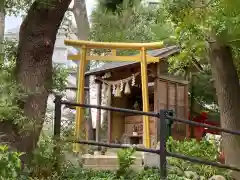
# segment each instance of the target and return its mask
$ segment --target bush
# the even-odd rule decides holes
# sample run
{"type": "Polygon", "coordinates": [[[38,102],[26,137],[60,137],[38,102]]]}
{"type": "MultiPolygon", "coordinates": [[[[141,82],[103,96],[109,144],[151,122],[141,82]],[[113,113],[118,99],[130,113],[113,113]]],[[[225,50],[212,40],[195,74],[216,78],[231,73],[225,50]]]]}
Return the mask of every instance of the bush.
{"type": "Polygon", "coordinates": [[[123,149],[119,150],[117,155],[118,155],[119,168],[117,172],[117,177],[123,176],[126,177],[131,173],[131,169],[130,166],[133,165],[134,161],[135,161],[135,157],[133,157],[133,155],[135,152],[136,151],[132,148],[128,148],[130,149],[123,149]]]}
{"type": "Polygon", "coordinates": [[[20,172],[21,168],[21,164],[20,157],[22,154],[17,152],[11,152],[7,146],[0,146],[0,179],[3,180],[10,180],[17,179],[18,176],[20,172]]]}
{"type": "Polygon", "coordinates": [[[52,175],[52,174],[54,170],[54,165],[56,161],[56,158],[53,152],[53,149],[54,145],[52,140],[48,137],[42,136],[44,137],[41,137],[39,142],[38,144],[38,148],[33,152],[33,156],[30,166],[29,164],[29,169],[33,177],[46,177],[52,175]]]}
{"type": "MultiPolygon", "coordinates": [[[[119,169],[117,172],[103,171],[98,171],[81,169],[72,167],[66,170],[62,179],[84,179],[94,180],[98,179],[119,180],[145,180],[143,179],[160,180],[160,173],[159,169],[155,168],[146,168],[139,172],[135,172],[131,169],[131,165],[133,164],[135,159],[133,155],[135,151],[134,149],[123,149],[118,152],[119,164],[119,169]]],[[[199,142],[193,139],[188,141],[177,141],[170,138],[167,144],[168,150],[171,146],[171,151],[174,152],[213,161],[217,161],[218,153],[218,145],[211,141],[203,140],[199,142]]],[[[205,178],[209,178],[214,175],[224,175],[227,179],[231,179],[228,175],[229,172],[215,167],[198,164],[193,163],[189,162],[179,159],[172,158],[168,158],[168,166],[169,164],[168,173],[168,180],[182,180],[186,179],[184,171],[191,171],[196,172],[200,176],[204,176],[205,178]]]]}
{"type": "MultiPolygon", "coordinates": [[[[219,152],[218,151],[218,144],[213,141],[207,140],[204,139],[199,142],[196,141],[196,139],[187,140],[183,141],[177,141],[170,138],[168,142],[167,143],[168,150],[171,150],[171,152],[182,154],[193,157],[199,158],[205,160],[216,162],[218,161],[219,152]]],[[[197,172],[199,176],[204,176],[205,178],[209,178],[214,175],[219,174],[217,175],[222,175],[229,178],[229,171],[207,165],[199,164],[194,163],[180,159],[174,158],[168,158],[168,162],[170,166],[173,166],[175,171],[173,172],[176,174],[180,174],[184,172],[185,171],[190,171],[197,172]]]]}
{"type": "MultiPolygon", "coordinates": [[[[34,156],[34,160],[32,164],[32,170],[35,169],[35,175],[34,180],[51,180],[49,179],[63,180],[67,179],[72,180],[79,180],[77,179],[86,180],[146,180],[144,179],[159,180],[160,178],[160,172],[158,168],[146,168],[142,171],[136,172],[130,167],[134,162],[135,158],[133,157],[135,150],[131,148],[129,149],[122,149],[118,151],[119,168],[117,172],[115,172],[104,170],[99,171],[95,170],[84,169],[73,165],[62,160],[61,174],[57,176],[53,168],[53,162],[55,162],[55,157],[52,150],[53,144],[50,139],[42,139],[39,143],[39,148],[35,151],[34,156]],[[43,173],[46,173],[44,178],[43,173]]],[[[203,140],[199,142],[193,139],[188,141],[177,141],[170,138],[167,144],[167,149],[171,148],[171,151],[174,152],[204,159],[213,161],[217,161],[218,151],[218,145],[211,141],[203,140]]],[[[231,179],[229,175],[228,176],[229,171],[209,166],[198,164],[193,163],[179,159],[173,158],[168,158],[168,180],[177,180],[186,179],[186,174],[185,176],[184,171],[191,171],[196,172],[199,176],[203,176],[207,179],[214,175],[222,175],[226,177],[226,179],[231,179]]],[[[24,179],[29,179],[29,177],[24,179]]]]}

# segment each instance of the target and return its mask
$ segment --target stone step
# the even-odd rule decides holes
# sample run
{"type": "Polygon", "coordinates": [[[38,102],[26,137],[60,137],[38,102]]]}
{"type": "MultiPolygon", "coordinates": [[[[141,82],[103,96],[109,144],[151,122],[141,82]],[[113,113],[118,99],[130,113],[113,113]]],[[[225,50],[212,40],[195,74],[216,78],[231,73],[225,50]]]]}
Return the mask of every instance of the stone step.
{"type": "MultiPolygon", "coordinates": [[[[105,170],[116,171],[120,168],[117,166],[109,166],[107,165],[103,166],[91,165],[93,166],[88,165],[84,165],[83,168],[95,170],[105,170]]],[[[131,166],[131,168],[137,171],[139,171],[143,169],[143,166],[140,166],[135,165],[131,166]]]]}
{"type": "MultiPolygon", "coordinates": [[[[118,153],[120,149],[114,148],[110,148],[112,149],[108,149],[105,154],[107,155],[111,155],[116,154],[118,153]]],[[[133,155],[133,156],[138,157],[142,157],[143,156],[143,152],[136,151],[133,155]]]]}
{"type": "MultiPolygon", "coordinates": [[[[118,158],[117,156],[101,155],[83,155],[82,157],[84,164],[84,165],[88,165],[93,166],[91,165],[102,166],[106,166],[104,165],[113,166],[118,166],[118,158]]],[[[142,164],[142,158],[136,157],[134,164],[137,165],[141,166],[142,164]]]]}
{"type": "MultiPolygon", "coordinates": [[[[101,155],[100,153],[95,153],[95,155],[87,154],[81,156],[79,155],[74,155],[73,153],[65,152],[65,156],[66,160],[70,161],[71,163],[75,165],[79,165],[82,161],[85,167],[96,168],[98,167],[104,169],[106,166],[106,169],[111,169],[111,166],[114,170],[117,166],[118,168],[118,158],[116,153],[109,154],[105,155],[101,155]]],[[[143,167],[142,163],[144,160],[144,166],[153,167],[159,167],[160,163],[160,159],[159,155],[148,153],[144,153],[144,155],[140,156],[135,156],[136,158],[134,165],[134,166],[138,167],[136,169],[142,168],[143,167]]]]}
{"type": "Polygon", "coordinates": [[[118,166],[112,166],[104,165],[106,166],[92,165],[83,165],[83,168],[87,169],[98,170],[107,170],[114,171],[118,170],[118,166]]]}

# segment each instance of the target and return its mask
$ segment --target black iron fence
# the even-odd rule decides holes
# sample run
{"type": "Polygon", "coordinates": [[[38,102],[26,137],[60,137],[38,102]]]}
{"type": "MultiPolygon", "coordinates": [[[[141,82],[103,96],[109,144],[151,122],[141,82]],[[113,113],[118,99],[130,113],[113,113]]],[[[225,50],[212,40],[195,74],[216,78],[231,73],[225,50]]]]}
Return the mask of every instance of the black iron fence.
{"type": "MultiPolygon", "coordinates": [[[[67,105],[67,107],[74,107],[93,108],[100,109],[117,112],[128,113],[139,115],[143,115],[147,116],[156,117],[160,120],[160,149],[151,149],[136,147],[134,147],[136,151],[146,152],[158,154],[160,157],[160,179],[167,179],[167,157],[172,157],[177,158],[196,163],[218,167],[240,172],[240,168],[223,164],[216,162],[209,161],[194,157],[187,156],[185,155],[167,151],[166,142],[167,144],[168,135],[167,131],[169,124],[169,120],[174,122],[178,122],[195,126],[199,126],[235,135],[240,135],[240,131],[235,131],[222,128],[210,125],[200,123],[189,120],[182,119],[172,116],[172,111],[166,110],[161,110],[158,112],[146,112],[128,109],[112,107],[103,106],[86,104],[82,104],[66,101],[61,100],[61,96],[57,95],[55,99],[55,107],[54,130],[54,137],[56,140],[60,140],[61,118],[61,109],[62,105],[67,105]]],[[[94,141],[78,140],[65,140],[65,142],[77,143],[82,144],[100,146],[104,147],[117,148],[130,148],[134,146],[129,145],[125,145],[109,143],[98,142],[94,141]]],[[[59,147],[56,147],[55,151],[59,151],[59,147]]]]}

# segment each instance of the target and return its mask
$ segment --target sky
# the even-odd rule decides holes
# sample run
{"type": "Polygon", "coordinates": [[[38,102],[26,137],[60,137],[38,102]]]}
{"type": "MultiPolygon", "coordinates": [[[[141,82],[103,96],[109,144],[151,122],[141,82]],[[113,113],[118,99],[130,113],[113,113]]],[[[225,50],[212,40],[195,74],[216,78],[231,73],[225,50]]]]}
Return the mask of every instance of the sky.
{"type": "MultiPolygon", "coordinates": [[[[21,17],[10,16],[6,16],[5,21],[5,31],[6,31],[10,29],[16,28],[20,26],[22,21],[21,17]]],[[[96,0],[86,0],[86,4],[87,8],[88,16],[90,15],[96,3],[96,0]]]]}

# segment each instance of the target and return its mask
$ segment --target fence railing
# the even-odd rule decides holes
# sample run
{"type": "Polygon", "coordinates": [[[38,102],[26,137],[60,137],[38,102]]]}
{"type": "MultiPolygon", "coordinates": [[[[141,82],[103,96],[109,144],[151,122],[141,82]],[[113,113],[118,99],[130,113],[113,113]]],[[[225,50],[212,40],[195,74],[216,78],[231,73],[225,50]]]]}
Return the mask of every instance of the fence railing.
{"type": "MultiPolygon", "coordinates": [[[[54,103],[55,103],[55,107],[54,130],[54,137],[56,140],[60,140],[61,118],[61,106],[66,105],[69,107],[76,107],[91,108],[100,109],[117,112],[128,113],[138,115],[142,115],[154,117],[158,118],[160,121],[160,149],[154,149],[142,148],[129,145],[125,145],[109,143],[98,142],[94,141],[80,140],[64,140],[64,142],[69,142],[82,144],[100,146],[104,147],[117,148],[129,148],[134,147],[136,151],[154,153],[160,155],[160,179],[167,179],[167,157],[172,157],[177,158],[196,163],[218,167],[240,172],[240,168],[223,164],[216,162],[205,160],[199,158],[187,156],[185,155],[167,151],[166,142],[167,144],[167,138],[168,121],[171,120],[173,121],[191,125],[204,127],[215,130],[236,135],[240,135],[240,131],[230,130],[210,125],[200,123],[189,120],[182,119],[171,116],[169,112],[173,112],[168,110],[161,110],[158,112],[146,112],[128,109],[112,107],[96,105],[84,104],[74,103],[76,102],[62,101],[60,96],[56,95],[54,103]]],[[[59,152],[60,150],[57,145],[54,151],[59,152]]]]}

